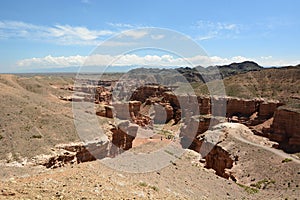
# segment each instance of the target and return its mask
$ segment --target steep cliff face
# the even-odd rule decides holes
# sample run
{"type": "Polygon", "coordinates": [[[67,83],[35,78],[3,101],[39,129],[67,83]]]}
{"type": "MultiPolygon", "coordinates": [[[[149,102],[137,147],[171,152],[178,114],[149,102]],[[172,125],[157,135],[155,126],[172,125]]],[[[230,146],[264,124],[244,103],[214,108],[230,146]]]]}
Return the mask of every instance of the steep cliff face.
{"type": "Polygon", "coordinates": [[[130,100],[134,100],[138,101],[145,102],[147,98],[152,97],[156,97],[161,96],[164,92],[169,91],[171,91],[167,88],[162,86],[156,85],[145,85],[135,90],[130,98],[130,100]]]}
{"type": "Polygon", "coordinates": [[[112,95],[111,91],[102,86],[98,86],[97,88],[96,86],[95,93],[95,103],[103,103],[109,105],[111,103],[112,99],[112,95]]]}
{"type": "Polygon", "coordinates": [[[181,139],[181,144],[184,148],[188,148],[192,149],[196,151],[199,151],[201,144],[202,144],[197,138],[202,134],[214,126],[222,122],[224,122],[224,119],[215,117],[211,115],[199,115],[185,118],[184,124],[185,122],[185,125],[181,128],[179,137],[183,139],[181,139]]]}
{"type": "Polygon", "coordinates": [[[276,102],[261,102],[259,105],[258,114],[259,118],[264,119],[268,119],[272,117],[273,117],[274,113],[278,107],[283,105],[282,103],[276,102]]]}
{"type": "MultiPolygon", "coordinates": [[[[98,115],[111,118],[115,117],[119,119],[126,120],[141,126],[146,126],[152,123],[164,124],[173,119],[177,124],[184,116],[184,125],[181,129],[180,137],[182,138],[182,145],[187,148],[198,149],[200,144],[196,138],[213,126],[226,120],[233,122],[242,123],[250,127],[261,126],[259,130],[254,128],[256,134],[268,137],[273,140],[279,142],[281,148],[287,151],[299,151],[300,138],[297,123],[299,119],[299,113],[277,108],[283,104],[275,101],[265,101],[262,99],[243,99],[224,97],[191,96],[187,95],[183,96],[177,95],[168,88],[160,85],[146,85],[137,89],[132,93],[131,100],[127,103],[114,103],[110,105],[106,105],[95,112],[98,115]],[[149,110],[145,113],[140,111],[142,107],[153,107],[154,112],[150,114],[149,110]],[[266,121],[268,126],[264,127],[266,121]]],[[[104,88],[98,87],[96,90],[98,95],[95,101],[101,102],[106,102],[110,100],[109,91],[104,88]]],[[[124,140],[125,135],[118,129],[114,130],[116,137],[114,140],[118,147],[121,145],[116,140],[124,140]]],[[[143,109],[145,112],[147,109],[143,109]]]]}
{"type": "Polygon", "coordinates": [[[215,146],[205,158],[206,163],[205,167],[214,169],[217,175],[223,177],[227,179],[231,177],[233,176],[228,172],[227,173],[226,169],[231,169],[233,166],[234,160],[229,152],[228,152],[224,149],[218,146],[215,146]]]}
{"type": "Polygon", "coordinates": [[[201,96],[197,97],[198,102],[199,106],[199,112],[202,116],[203,115],[211,114],[211,102],[209,97],[199,97],[201,96]]]}
{"type": "Polygon", "coordinates": [[[228,99],[227,102],[227,116],[229,116],[229,117],[234,115],[237,116],[243,116],[248,117],[257,111],[259,107],[260,101],[254,100],[234,99],[228,99]]]}
{"type": "Polygon", "coordinates": [[[123,120],[133,120],[133,122],[138,115],[140,110],[141,102],[139,101],[130,101],[127,103],[113,103],[112,107],[113,107],[114,112],[115,116],[116,117],[123,120]]]}
{"type": "Polygon", "coordinates": [[[124,151],[129,149],[132,148],[132,143],[136,136],[137,135],[138,125],[130,123],[129,121],[124,121],[120,123],[115,127],[111,129],[112,133],[112,144],[113,144],[110,150],[110,156],[114,156],[113,157],[123,152],[124,151]]]}
{"type": "Polygon", "coordinates": [[[274,120],[271,129],[270,139],[271,139],[278,142],[279,143],[279,147],[289,152],[295,152],[300,151],[300,128],[299,124],[300,118],[300,113],[298,112],[285,109],[277,109],[274,115],[274,120]]]}
{"type": "Polygon", "coordinates": [[[107,156],[108,154],[108,149],[109,141],[104,140],[102,141],[95,141],[87,143],[80,142],[74,143],[64,144],[60,144],[55,147],[55,151],[53,156],[46,156],[39,158],[37,158],[37,163],[35,164],[40,164],[48,168],[55,168],[70,164],[86,162],[93,161],[97,159],[101,159],[107,156]]]}
{"type": "Polygon", "coordinates": [[[210,169],[214,169],[217,175],[227,179],[232,178],[230,179],[237,180],[233,175],[232,170],[233,166],[237,164],[240,152],[236,150],[237,148],[233,142],[233,135],[239,134],[240,132],[244,132],[251,131],[247,127],[241,124],[227,123],[222,123],[217,125],[210,130],[206,131],[202,136],[197,136],[198,143],[201,145],[196,149],[205,160],[205,167],[210,169]]]}
{"type": "Polygon", "coordinates": [[[239,117],[248,118],[252,115],[257,112],[257,117],[262,120],[268,119],[272,117],[276,109],[283,104],[279,102],[271,101],[266,101],[259,99],[242,99],[226,97],[212,97],[198,96],[197,99],[199,107],[199,113],[202,115],[206,115],[211,114],[215,116],[223,116],[230,117],[235,116],[239,117]]]}
{"type": "Polygon", "coordinates": [[[164,124],[168,122],[172,119],[173,119],[174,114],[173,109],[174,108],[167,103],[163,104],[154,104],[154,111],[155,113],[154,118],[154,122],[160,124],[164,124]]]}

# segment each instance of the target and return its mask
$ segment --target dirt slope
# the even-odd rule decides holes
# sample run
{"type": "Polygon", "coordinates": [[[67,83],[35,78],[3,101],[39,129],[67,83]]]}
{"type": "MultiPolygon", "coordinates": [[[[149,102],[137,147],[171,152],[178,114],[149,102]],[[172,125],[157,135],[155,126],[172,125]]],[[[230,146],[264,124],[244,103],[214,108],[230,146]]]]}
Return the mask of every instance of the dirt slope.
{"type": "Polygon", "coordinates": [[[17,160],[21,157],[31,157],[41,153],[49,152],[50,148],[58,143],[77,140],[77,137],[73,123],[73,119],[71,107],[71,103],[66,103],[58,100],[57,96],[68,93],[66,90],[59,90],[58,87],[72,83],[71,77],[49,76],[22,77],[13,75],[0,75],[0,111],[1,115],[0,122],[0,133],[1,137],[0,144],[0,159],[7,159],[7,161],[17,160]]]}

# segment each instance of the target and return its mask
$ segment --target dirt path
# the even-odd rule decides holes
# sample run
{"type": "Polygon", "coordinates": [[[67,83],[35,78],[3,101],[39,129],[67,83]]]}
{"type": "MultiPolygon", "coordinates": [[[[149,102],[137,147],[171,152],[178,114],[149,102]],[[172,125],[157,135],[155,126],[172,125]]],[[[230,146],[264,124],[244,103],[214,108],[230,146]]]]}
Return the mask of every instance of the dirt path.
{"type": "MultiPolygon", "coordinates": [[[[229,133],[233,133],[235,134],[231,134],[234,138],[244,143],[248,144],[264,149],[273,153],[285,159],[285,158],[290,159],[298,164],[300,164],[300,160],[297,158],[280,150],[272,148],[273,147],[264,146],[260,144],[255,143],[246,139],[245,136],[242,135],[242,131],[236,132],[238,131],[234,131],[229,133]]],[[[240,124],[234,123],[224,123],[225,126],[230,128],[231,127],[237,129],[239,128],[240,124]]],[[[253,136],[255,136],[254,133],[253,136]]]]}

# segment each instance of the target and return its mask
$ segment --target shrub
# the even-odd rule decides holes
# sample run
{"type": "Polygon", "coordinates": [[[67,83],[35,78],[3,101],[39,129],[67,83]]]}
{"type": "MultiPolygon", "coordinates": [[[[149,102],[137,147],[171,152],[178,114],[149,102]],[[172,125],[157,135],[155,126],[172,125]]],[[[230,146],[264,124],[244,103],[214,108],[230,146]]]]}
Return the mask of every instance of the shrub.
{"type": "Polygon", "coordinates": [[[139,185],[139,186],[146,187],[148,186],[148,184],[144,182],[140,182],[139,185]]]}
{"type": "Polygon", "coordinates": [[[157,192],[159,191],[159,188],[156,186],[150,186],[150,188],[157,192]]]}
{"type": "Polygon", "coordinates": [[[286,159],[282,160],[282,163],[284,163],[292,161],[292,159],[288,158],[284,158],[286,159]]]}
{"type": "Polygon", "coordinates": [[[259,192],[260,191],[256,188],[254,188],[238,183],[237,184],[237,185],[243,188],[244,188],[245,191],[249,194],[254,194],[259,192]]]}
{"type": "Polygon", "coordinates": [[[260,181],[259,181],[256,183],[249,185],[256,188],[261,189],[261,188],[264,189],[270,184],[274,184],[276,182],[274,180],[270,180],[264,179],[260,181]]]}

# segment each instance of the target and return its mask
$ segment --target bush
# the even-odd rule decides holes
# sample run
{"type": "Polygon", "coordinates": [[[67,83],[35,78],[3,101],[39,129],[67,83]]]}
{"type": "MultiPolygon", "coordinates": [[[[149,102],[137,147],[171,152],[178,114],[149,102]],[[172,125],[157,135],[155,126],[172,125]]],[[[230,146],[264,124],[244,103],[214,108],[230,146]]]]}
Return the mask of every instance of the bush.
{"type": "Polygon", "coordinates": [[[150,186],[150,188],[157,192],[159,191],[159,188],[156,186],[150,186]]]}
{"type": "Polygon", "coordinates": [[[148,184],[144,182],[140,182],[139,185],[139,186],[146,187],[148,186],[148,184]]]}
{"type": "Polygon", "coordinates": [[[244,188],[245,191],[249,194],[254,194],[259,192],[260,191],[256,188],[254,188],[238,183],[237,184],[237,185],[243,188],[244,188]]]}
{"type": "Polygon", "coordinates": [[[260,188],[264,189],[270,184],[274,184],[275,182],[276,181],[272,180],[263,179],[263,180],[256,182],[258,183],[252,184],[249,186],[255,187],[259,189],[262,189],[260,188]]]}
{"type": "Polygon", "coordinates": [[[284,163],[292,161],[292,159],[288,158],[284,158],[286,159],[282,160],[282,163],[284,163]]]}

